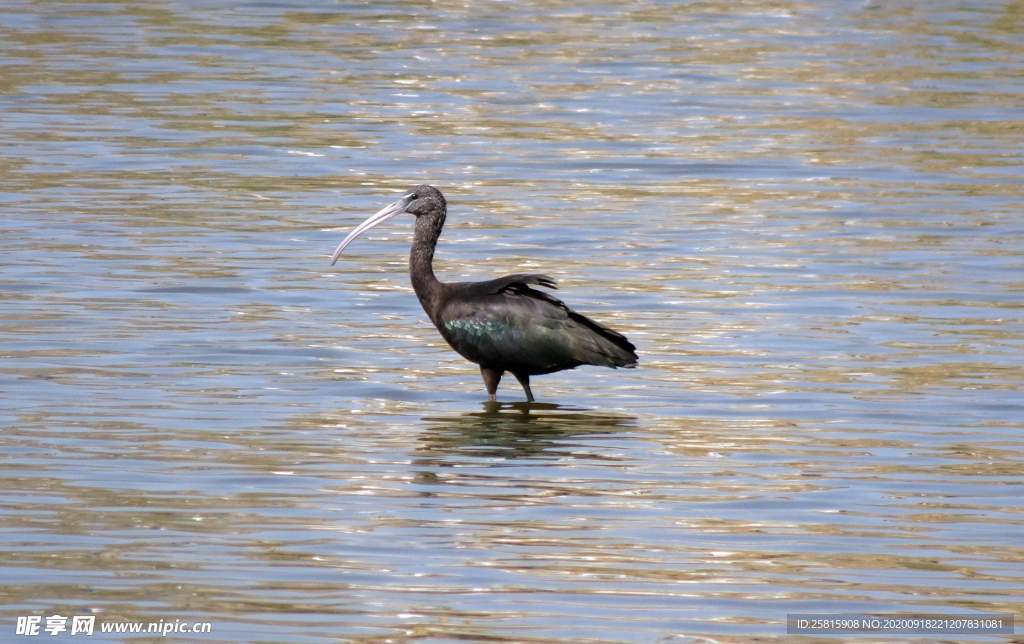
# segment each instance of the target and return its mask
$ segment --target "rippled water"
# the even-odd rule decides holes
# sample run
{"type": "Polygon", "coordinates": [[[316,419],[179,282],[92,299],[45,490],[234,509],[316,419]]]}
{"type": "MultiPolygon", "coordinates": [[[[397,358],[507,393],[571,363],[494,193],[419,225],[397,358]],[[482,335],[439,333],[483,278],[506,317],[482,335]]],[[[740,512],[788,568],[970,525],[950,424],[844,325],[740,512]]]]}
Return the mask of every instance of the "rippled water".
{"type": "MultiPolygon", "coordinates": [[[[17,615],[95,614],[98,621],[209,621],[211,634],[167,641],[356,642],[466,641],[739,642],[785,639],[785,615],[800,612],[1018,612],[1024,602],[1024,18],[1022,2],[733,2],[91,3],[6,0],[0,9],[0,422],[0,632],[12,638],[17,615]],[[346,230],[416,182],[436,184],[450,200],[436,267],[443,280],[482,279],[520,270],[555,275],[568,304],[626,333],[638,346],[642,368],[632,371],[585,368],[534,379],[539,404],[527,408],[513,379],[499,389],[500,408],[488,407],[478,370],[445,347],[413,296],[404,268],[412,227],[400,218],[358,240],[333,269],[327,258],[346,230]]],[[[91,641],[132,640],[96,632],[91,641]]]]}

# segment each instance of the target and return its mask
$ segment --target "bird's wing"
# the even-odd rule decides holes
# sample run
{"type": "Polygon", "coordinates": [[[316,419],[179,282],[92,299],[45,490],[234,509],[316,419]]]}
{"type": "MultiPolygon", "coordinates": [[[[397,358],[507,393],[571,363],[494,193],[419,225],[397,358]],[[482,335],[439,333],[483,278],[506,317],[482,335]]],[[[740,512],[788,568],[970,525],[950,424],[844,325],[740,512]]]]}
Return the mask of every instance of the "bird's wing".
{"type": "Polygon", "coordinates": [[[557,298],[529,287],[529,283],[552,283],[549,277],[534,275],[514,275],[488,282],[460,285],[460,296],[452,298],[444,308],[439,325],[444,327],[442,333],[453,347],[470,360],[485,365],[538,374],[588,364],[616,367],[635,366],[637,359],[633,345],[622,335],[573,311],[557,298]]]}
{"type": "Polygon", "coordinates": [[[547,275],[539,274],[514,274],[492,280],[461,284],[463,292],[466,296],[475,296],[496,295],[509,289],[513,289],[518,286],[527,287],[532,284],[554,289],[558,289],[555,280],[547,275]]]}

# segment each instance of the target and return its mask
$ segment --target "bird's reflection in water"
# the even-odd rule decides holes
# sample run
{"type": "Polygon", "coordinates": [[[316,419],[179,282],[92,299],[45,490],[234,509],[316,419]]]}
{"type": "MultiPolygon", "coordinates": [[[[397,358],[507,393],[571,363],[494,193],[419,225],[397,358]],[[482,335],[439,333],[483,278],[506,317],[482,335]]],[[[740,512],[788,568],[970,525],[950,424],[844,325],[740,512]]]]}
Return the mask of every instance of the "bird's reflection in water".
{"type": "Polygon", "coordinates": [[[509,403],[487,402],[482,412],[474,412],[452,417],[427,417],[422,419],[430,425],[421,436],[420,463],[440,465],[452,462],[453,458],[557,458],[573,447],[572,438],[590,435],[618,433],[635,425],[635,417],[598,413],[546,403],[509,403]]]}

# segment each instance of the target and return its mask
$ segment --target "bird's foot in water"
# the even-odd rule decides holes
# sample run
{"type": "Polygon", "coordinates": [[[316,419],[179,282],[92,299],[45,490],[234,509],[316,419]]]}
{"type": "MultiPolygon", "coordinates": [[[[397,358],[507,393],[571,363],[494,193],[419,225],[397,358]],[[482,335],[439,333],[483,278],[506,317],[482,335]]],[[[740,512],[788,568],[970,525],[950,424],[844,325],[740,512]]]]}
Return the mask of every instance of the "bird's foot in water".
{"type": "Polygon", "coordinates": [[[530,385],[529,374],[513,373],[523,388],[527,398],[527,402],[531,403],[535,401],[530,385]]]}

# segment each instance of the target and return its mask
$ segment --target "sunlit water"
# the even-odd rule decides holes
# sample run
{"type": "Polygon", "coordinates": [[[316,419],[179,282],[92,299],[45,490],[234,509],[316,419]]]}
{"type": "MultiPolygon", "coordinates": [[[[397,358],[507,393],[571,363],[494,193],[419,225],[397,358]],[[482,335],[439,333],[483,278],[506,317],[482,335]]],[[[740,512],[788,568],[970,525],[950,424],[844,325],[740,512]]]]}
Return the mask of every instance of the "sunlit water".
{"type": "MultiPolygon", "coordinates": [[[[102,621],[209,621],[212,634],[161,641],[290,642],[470,641],[731,642],[785,639],[785,615],[800,612],[1024,613],[1024,3],[768,2],[63,3],[5,0],[0,11],[0,543],[0,639],[10,639],[17,615],[92,614],[102,621]],[[436,261],[442,280],[481,279],[524,270],[555,276],[566,303],[628,334],[642,358],[637,370],[585,368],[534,379],[539,405],[526,408],[514,379],[502,384],[499,409],[487,407],[478,370],[445,347],[413,296],[405,270],[411,223],[399,218],[358,240],[332,269],[327,258],[346,230],[417,182],[435,184],[449,197],[449,216],[436,261]]],[[[130,640],[97,632],[89,642],[130,640]]]]}

